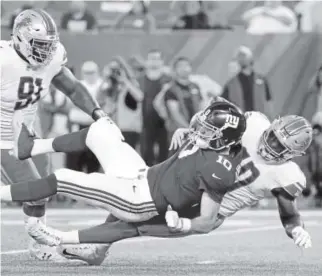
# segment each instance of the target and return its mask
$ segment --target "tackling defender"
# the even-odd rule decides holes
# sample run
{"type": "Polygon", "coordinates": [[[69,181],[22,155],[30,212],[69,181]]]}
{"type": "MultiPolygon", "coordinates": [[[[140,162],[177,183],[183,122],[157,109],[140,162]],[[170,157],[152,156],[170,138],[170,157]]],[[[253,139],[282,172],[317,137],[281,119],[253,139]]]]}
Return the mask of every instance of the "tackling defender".
{"type": "MultiPolygon", "coordinates": [[[[42,176],[49,175],[46,168],[48,163],[45,155],[40,156],[36,166],[31,159],[22,161],[16,160],[17,139],[22,123],[26,124],[29,129],[33,129],[39,99],[47,94],[51,83],[70,98],[73,103],[96,120],[105,115],[87,90],[72,74],[65,66],[67,57],[64,47],[59,41],[59,36],[55,22],[49,14],[42,10],[25,10],[18,15],[14,23],[11,41],[0,41],[1,88],[1,182],[10,185],[18,182],[38,179],[42,176]]],[[[45,200],[23,203],[23,210],[26,216],[45,217],[45,200]]],[[[40,247],[30,247],[32,255],[37,256],[36,252],[40,247]]]]}
{"type": "MultiPolygon", "coordinates": [[[[312,129],[310,125],[303,117],[295,116],[287,116],[277,119],[271,124],[265,116],[257,112],[251,112],[247,114],[247,129],[242,139],[242,143],[248,149],[250,156],[255,159],[255,164],[261,175],[247,186],[242,187],[225,195],[221,204],[217,221],[213,225],[213,229],[219,227],[225,219],[243,208],[254,204],[263,198],[267,192],[272,192],[278,203],[281,220],[288,236],[292,238],[297,246],[307,248],[311,246],[311,239],[309,233],[305,230],[296,206],[294,199],[299,195],[306,184],[305,176],[297,165],[291,161],[292,157],[303,155],[311,142],[312,136],[312,129]]],[[[199,215],[199,205],[177,213],[171,209],[166,215],[166,220],[160,216],[147,222],[135,224],[122,221],[108,222],[101,225],[78,231],[79,241],[87,245],[64,245],[59,248],[60,253],[67,258],[84,260],[91,264],[99,264],[104,260],[108,247],[104,245],[88,245],[92,243],[111,243],[122,239],[140,236],[173,237],[188,235],[181,230],[182,225],[180,221],[181,216],[192,218],[199,215]]],[[[192,135],[187,130],[183,129],[177,131],[172,140],[172,144],[175,148],[183,144],[185,134],[192,135]]],[[[64,236],[70,232],[57,231],[51,234],[57,236],[60,244],[64,243],[64,236]]],[[[248,157],[241,162],[245,165],[250,161],[248,157]]],[[[201,121],[197,119],[198,124],[201,121]]]]}
{"type": "MultiPolygon", "coordinates": [[[[191,137],[176,154],[164,162],[149,168],[144,167],[141,173],[136,163],[129,164],[135,169],[132,176],[127,175],[129,168],[123,168],[122,175],[116,176],[110,173],[102,174],[86,174],[65,169],[58,170],[47,178],[7,187],[1,187],[0,194],[2,200],[25,201],[44,198],[57,193],[62,193],[75,198],[84,200],[93,205],[103,207],[120,219],[133,222],[144,221],[166,212],[168,204],[176,210],[181,210],[200,203],[201,207],[200,216],[192,220],[181,218],[183,232],[196,233],[206,233],[210,231],[216,219],[222,197],[226,192],[236,189],[240,185],[246,185],[259,175],[251,161],[243,168],[247,175],[239,182],[235,184],[235,177],[236,167],[247,153],[240,145],[240,140],[246,128],[246,119],[240,110],[231,103],[223,102],[215,102],[206,108],[199,117],[202,122],[195,130],[196,135],[191,137]]],[[[87,130],[61,136],[53,140],[52,147],[56,151],[78,149],[88,146],[98,158],[104,169],[115,160],[125,160],[127,153],[139,157],[135,151],[122,152],[126,144],[113,132],[116,126],[103,118],[90,126],[87,130]]],[[[56,245],[57,239],[53,236],[49,243],[47,239],[45,226],[38,220],[30,222],[30,234],[37,240],[56,245]]],[[[72,235],[70,242],[78,241],[78,235],[72,235]]],[[[42,141],[35,140],[35,146],[39,145],[42,141]]],[[[145,165],[139,162],[139,166],[145,165]]],[[[31,156],[27,154],[24,158],[31,156]]]]}

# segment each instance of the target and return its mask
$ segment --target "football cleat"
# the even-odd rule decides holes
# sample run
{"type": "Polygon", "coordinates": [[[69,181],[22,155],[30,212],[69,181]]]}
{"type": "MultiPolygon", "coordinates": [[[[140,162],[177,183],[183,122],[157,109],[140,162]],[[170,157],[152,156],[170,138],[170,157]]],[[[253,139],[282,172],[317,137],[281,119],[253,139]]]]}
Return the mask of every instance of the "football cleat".
{"type": "Polygon", "coordinates": [[[72,260],[80,260],[85,262],[89,264],[90,265],[99,265],[103,263],[109,252],[109,250],[110,244],[73,244],[69,245],[61,245],[57,247],[57,251],[59,254],[67,259],[72,260]]]}
{"type": "Polygon", "coordinates": [[[56,247],[52,247],[42,244],[40,244],[33,240],[29,245],[29,252],[30,256],[38,260],[43,261],[51,261],[57,263],[64,263],[69,261],[67,260],[57,252],[56,247]]]}
{"type": "Polygon", "coordinates": [[[61,242],[62,233],[59,231],[50,227],[47,227],[39,218],[33,217],[29,217],[25,224],[25,226],[26,230],[31,237],[36,241],[41,244],[44,244],[50,246],[56,246],[60,244],[61,242]]]}

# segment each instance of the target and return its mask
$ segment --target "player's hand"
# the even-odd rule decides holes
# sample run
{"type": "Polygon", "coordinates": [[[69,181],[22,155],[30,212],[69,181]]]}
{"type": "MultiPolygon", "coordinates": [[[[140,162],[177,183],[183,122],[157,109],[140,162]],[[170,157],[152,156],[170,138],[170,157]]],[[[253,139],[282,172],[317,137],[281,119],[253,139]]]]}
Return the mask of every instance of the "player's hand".
{"type": "Polygon", "coordinates": [[[182,221],[179,216],[177,212],[173,210],[171,206],[169,204],[168,207],[165,217],[166,221],[168,227],[171,232],[180,232],[182,229],[182,221]]]}
{"type": "Polygon", "coordinates": [[[310,235],[303,227],[299,226],[296,226],[292,231],[292,236],[295,244],[300,247],[303,248],[308,248],[312,247],[312,243],[310,235]]]}
{"type": "Polygon", "coordinates": [[[169,150],[175,150],[181,147],[184,141],[185,135],[189,133],[189,129],[185,128],[180,128],[176,130],[172,137],[170,145],[169,150]]]}

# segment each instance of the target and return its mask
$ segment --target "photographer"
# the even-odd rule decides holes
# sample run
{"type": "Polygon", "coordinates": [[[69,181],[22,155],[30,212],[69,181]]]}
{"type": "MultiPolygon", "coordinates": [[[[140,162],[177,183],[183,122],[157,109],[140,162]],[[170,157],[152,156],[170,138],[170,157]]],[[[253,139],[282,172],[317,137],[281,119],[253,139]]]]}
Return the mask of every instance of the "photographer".
{"type": "Polygon", "coordinates": [[[120,57],[116,57],[108,64],[104,68],[103,73],[104,81],[100,89],[98,97],[98,101],[103,108],[112,118],[117,124],[122,131],[125,141],[135,149],[139,141],[142,126],[141,111],[141,102],[143,98],[143,92],[141,91],[132,71],[124,59],[120,57]]]}

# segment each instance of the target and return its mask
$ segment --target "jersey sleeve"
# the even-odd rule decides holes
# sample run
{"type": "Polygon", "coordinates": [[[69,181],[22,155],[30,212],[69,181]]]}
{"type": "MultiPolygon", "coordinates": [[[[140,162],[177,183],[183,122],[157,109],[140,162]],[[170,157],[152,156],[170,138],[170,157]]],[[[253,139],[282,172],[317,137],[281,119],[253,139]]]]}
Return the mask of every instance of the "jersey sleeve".
{"type": "Polygon", "coordinates": [[[199,179],[200,182],[199,187],[200,190],[205,192],[209,194],[209,196],[216,202],[220,204],[226,192],[224,188],[222,187],[224,186],[221,180],[219,179],[212,179],[209,177],[202,177],[202,175],[199,179]]]}
{"type": "Polygon", "coordinates": [[[165,94],[164,98],[165,102],[166,102],[170,100],[178,101],[178,99],[172,87],[170,87],[165,94]]]}
{"type": "Polygon", "coordinates": [[[62,67],[66,65],[68,60],[67,57],[67,53],[64,46],[60,43],[58,43],[57,49],[55,54],[54,55],[49,69],[50,71],[49,73],[51,74],[52,78],[54,77],[61,71],[62,67]]]}
{"type": "Polygon", "coordinates": [[[306,186],[306,178],[304,174],[300,168],[296,164],[292,162],[287,170],[284,170],[288,172],[289,173],[279,173],[276,177],[275,179],[276,185],[273,190],[279,188],[285,191],[290,197],[295,198],[301,194],[303,190],[306,186]]]}
{"type": "Polygon", "coordinates": [[[245,112],[245,114],[244,114],[246,118],[246,119],[250,119],[251,117],[251,119],[264,120],[269,122],[269,121],[268,117],[264,114],[258,111],[247,111],[249,112],[245,112]]]}

